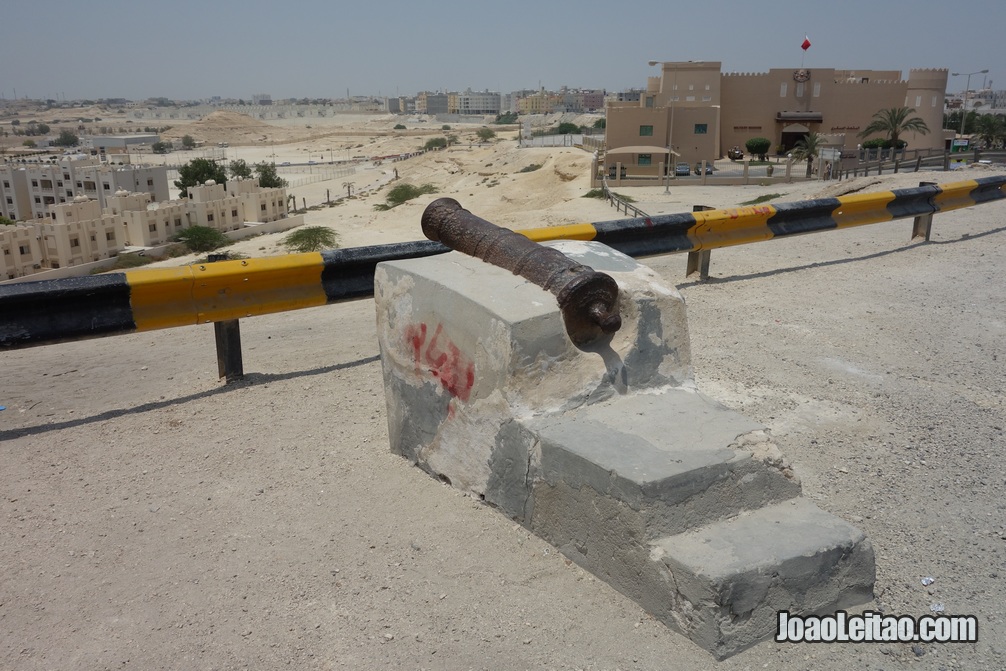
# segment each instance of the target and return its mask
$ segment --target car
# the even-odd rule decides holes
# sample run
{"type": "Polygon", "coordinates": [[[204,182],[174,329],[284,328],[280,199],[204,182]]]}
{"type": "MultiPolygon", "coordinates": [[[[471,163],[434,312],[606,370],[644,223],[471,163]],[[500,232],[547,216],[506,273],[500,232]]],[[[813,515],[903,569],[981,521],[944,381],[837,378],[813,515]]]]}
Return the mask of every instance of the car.
{"type": "Polygon", "coordinates": [[[685,162],[681,162],[676,164],[675,169],[675,176],[687,176],[691,174],[691,168],[689,164],[685,162]]]}
{"type": "Polygon", "coordinates": [[[316,163],[316,161],[312,160],[309,160],[308,164],[311,165],[317,164],[316,163]]]}
{"type": "MultiPolygon", "coordinates": [[[[713,174],[714,168],[711,162],[707,162],[705,169],[705,174],[709,175],[713,174]]],[[[701,175],[702,164],[699,161],[694,168],[694,173],[697,175],[701,175]]]]}
{"type": "Polygon", "coordinates": [[[285,162],[281,163],[281,166],[289,166],[290,164],[290,162],[285,162]]]}

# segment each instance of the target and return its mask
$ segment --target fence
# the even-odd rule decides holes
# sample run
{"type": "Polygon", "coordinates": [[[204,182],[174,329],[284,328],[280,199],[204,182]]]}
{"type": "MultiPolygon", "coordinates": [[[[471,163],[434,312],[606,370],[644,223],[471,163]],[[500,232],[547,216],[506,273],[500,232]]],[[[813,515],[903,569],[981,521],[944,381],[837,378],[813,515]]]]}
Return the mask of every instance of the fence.
{"type": "MultiPolygon", "coordinates": [[[[239,318],[323,305],[372,295],[375,265],[382,261],[428,256],[450,251],[438,242],[420,241],[277,257],[220,262],[165,269],[147,269],[97,276],[0,286],[0,347],[17,348],[210,322],[233,322],[239,318]]],[[[933,214],[1003,199],[1006,177],[998,176],[947,184],[799,202],[704,211],[518,231],[534,241],[561,239],[595,240],[635,257],[689,252],[689,268],[701,267],[707,274],[709,249],[913,217],[913,239],[928,240],[933,214]]]]}
{"type": "Polygon", "coordinates": [[[628,216],[639,218],[648,218],[647,214],[638,208],[629,204],[625,199],[610,191],[606,180],[602,180],[602,189],[605,198],[609,204],[615,207],[616,211],[623,212],[628,216]]]}

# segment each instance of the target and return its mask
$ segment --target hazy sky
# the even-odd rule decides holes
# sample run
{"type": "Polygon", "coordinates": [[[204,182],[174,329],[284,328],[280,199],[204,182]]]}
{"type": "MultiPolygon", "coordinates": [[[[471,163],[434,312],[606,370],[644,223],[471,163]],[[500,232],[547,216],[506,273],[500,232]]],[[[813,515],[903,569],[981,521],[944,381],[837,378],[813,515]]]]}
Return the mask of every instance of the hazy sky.
{"type": "MultiPolygon", "coordinates": [[[[751,72],[800,66],[869,69],[943,68],[964,73],[987,69],[997,88],[1006,88],[1006,1],[994,0],[951,3],[930,0],[758,1],[554,0],[489,2],[445,0],[289,0],[282,2],[219,0],[150,2],[146,0],[5,0],[0,13],[0,93],[3,97],[76,98],[164,96],[181,100],[213,96],[248,98],[254,93],[270,93],[274,98],[361,95],[411,95],[422,90],[497,90],[565,86],[616,90],[645,86],[646,76],[658,74],[648,60],[721,60],[724,72],[751,72]],[[813,44],[805,55],[799,47],[806,33],[813,44]]],[[[965,77],[950,78],[949,91],[963,90],[965,77]]],[[[971,78],[972,89],[982,86],[983,74],[971,78]]]]}

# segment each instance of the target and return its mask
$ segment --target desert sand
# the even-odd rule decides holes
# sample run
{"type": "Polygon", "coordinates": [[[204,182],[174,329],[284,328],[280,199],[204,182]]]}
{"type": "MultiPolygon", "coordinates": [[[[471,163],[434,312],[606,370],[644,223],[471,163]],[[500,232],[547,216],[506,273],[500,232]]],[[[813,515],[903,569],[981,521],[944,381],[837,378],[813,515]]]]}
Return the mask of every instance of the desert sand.
{"type": "MultiPolygon", "coordinates": [[[[498,512],[440,483],[389,452],[372,300],[242,320],[246,381],[226,387],[218,380],[209,325],[7,352],[0,416],[0,667],[8,669],[373,669],[377,668],[444,669],[993,669],[1006,667],[1006,555],[1004,438],[1006,202],[936,215],[931,243],[911,243],[909,220],[713,251],[709,282],[685,281],[682,255],[647,259],[686,299],[698,389],[769,427],[816,504],[861,526],[877,549],[876,610],[919,617],[942,603],[946,613],[977,615],[980,624],[978,644],[761,644],[720,664],[498,512]]],[[[584,198],[583,151],[516,150],[503,141],[487,148],[465,147],[396,164],[401,180],[435,184],[439,192],[383,214],[372,210],[382,191],[309,213],[309,222],[334,227],[345,246],[419,237],[418,216],[428,199],[449,194],[477,214],[513,227],[618,218],[604,202],[584,198]]],[[[781,193],[780,202],[853,190],[915,186],[918,174],[838,183],[735,188],[639,189],[631,191],[644,211],[688,211],[693,204],[732,206],[765,193],[781,193]]],[[[248,253],[275,251],[277,240],[250,240],[248,253]]],[[[358,189],[389,168],[385,163],[357,176],[358,189]]],[[[926,173],[941,182],[990,173],[926,173]]],[[[312,183],[297,194],[311,202],[325,185],[312,183]]]]}

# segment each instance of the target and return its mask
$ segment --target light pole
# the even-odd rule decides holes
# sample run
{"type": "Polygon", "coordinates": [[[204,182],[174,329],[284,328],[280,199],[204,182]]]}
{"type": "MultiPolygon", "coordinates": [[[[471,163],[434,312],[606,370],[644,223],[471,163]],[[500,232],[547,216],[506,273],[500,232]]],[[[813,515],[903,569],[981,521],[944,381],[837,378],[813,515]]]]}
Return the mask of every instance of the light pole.
{"type": "MultiPolygon", "coordinates": [[[[668,103],[670,107],[670,116],[668,134],[668,153],[667,157],[665,181],[665,194],[670,194],[669,187],[672,173],[676,176],[676,172],[673,157],[673,138],[674,116],[674,90],[676,87],[676,76],[677,70],[672,63],[673,71],[672,84],[670,93],[668,97],[668,103]]],[[[663,66],[663,63],[659,61],[648,61],[649,66],[659,65],[663,66]]],[[[662,66],[661,79],[661,83],[663,83],[663,68],[662,66]]]]}
{"type": "Polygon", "coordinates": [[[962,110],[962,115],[960,135],[964,136],[965,123],[967,112],[967,103],[970,86],[970,76],[978,74],[986,74],[990,71],[987,68],[979,71],[968,73],[951,73],[951,76],[961,76],[966,75],[967,79],[962,110]]]}

